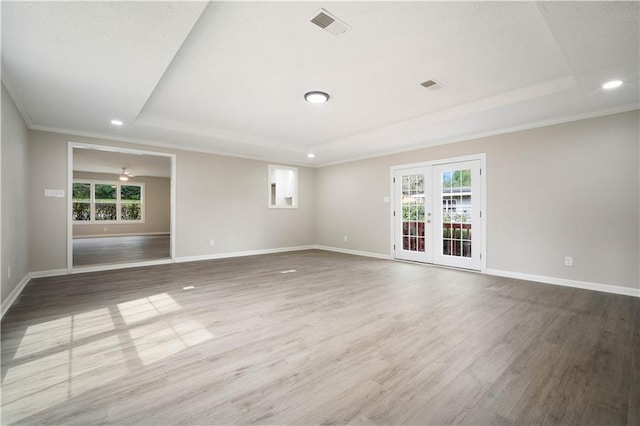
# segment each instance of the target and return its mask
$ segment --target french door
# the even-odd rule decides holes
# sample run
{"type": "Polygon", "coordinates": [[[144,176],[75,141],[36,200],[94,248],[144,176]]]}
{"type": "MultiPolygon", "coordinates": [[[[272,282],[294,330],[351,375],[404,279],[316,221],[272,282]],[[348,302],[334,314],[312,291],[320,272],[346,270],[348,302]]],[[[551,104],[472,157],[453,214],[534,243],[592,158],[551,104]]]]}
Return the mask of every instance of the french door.
{"type": "Polygon", "coordinates": [[[395,258],[477,270],[481,269],[482,222],[481,209],[482,192],[480,160],[465,161],[437,164],[394,170],[394,210],[395,258]]]}
{"type": "Polygon", "coordinates": [[[432,263],[432,237],[431,214],[432,207],[431,176],[427,167],[420,167],[400,170],[395,171],[395,201],[395,209],[394,213],[395,221],[395,256],[400,259],[432,263]]]}

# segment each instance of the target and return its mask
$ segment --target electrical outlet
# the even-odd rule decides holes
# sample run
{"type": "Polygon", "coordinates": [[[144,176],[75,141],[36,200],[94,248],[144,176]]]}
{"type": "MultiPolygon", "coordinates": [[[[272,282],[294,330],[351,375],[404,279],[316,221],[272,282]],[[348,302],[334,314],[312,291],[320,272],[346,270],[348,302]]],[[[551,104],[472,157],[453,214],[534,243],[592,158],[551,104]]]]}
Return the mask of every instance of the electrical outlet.
{"type": "Polygon", "coordinates": [[[7,268],[7,278],[11,278],[11,267],[10,264],[7,268]]]}
{"type": "Polygon", "coordinates": [[[564,265],[568,267],[572,267],[573,265],[573,258],[570,256],[566,256],[564,259],[564,265]]]}
{"type": "Polygon", "coordinates": [[[214,239],[210,239],[209,244],[211,245],[209,246],[214,246],[215,244],[215,243],[214,239]]]}
{"type": "Polygon", "coordinates": [[[344,237],[344,242],[347,242],[348,240],[348,239],[347,235],[344,235],[343,239],[344,237]]]}

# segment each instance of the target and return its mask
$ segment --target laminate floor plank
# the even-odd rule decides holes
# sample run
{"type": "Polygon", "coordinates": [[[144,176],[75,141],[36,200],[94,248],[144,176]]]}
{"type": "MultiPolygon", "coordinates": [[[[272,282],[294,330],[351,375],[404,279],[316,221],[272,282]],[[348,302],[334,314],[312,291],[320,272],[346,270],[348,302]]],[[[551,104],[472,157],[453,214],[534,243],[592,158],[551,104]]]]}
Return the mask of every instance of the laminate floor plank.
{"type": "Polygon", "coordinates": [[[108,264],[138,262],[141,261],[170,258],[170,237],[167,235],[148,235],[144,236],[121,236],[107,237],[73,238],[73,267],[108,264]]]}
{"type": "Polygon", "coordinates": [[[548,285],[422,265],[310,250],[296,252],[33,279],[3,319],[1,332],[2,424],[364,424],[524,424],[633,425],[640,419],[640,302],[635,298],[548,285]]]}

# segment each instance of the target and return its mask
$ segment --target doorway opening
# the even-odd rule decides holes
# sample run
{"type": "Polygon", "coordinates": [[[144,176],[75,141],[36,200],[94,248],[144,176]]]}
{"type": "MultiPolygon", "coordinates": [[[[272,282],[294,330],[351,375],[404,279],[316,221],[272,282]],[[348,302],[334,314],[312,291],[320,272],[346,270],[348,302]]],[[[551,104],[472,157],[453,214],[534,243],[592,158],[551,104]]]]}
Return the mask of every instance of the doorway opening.
{"type": "Polygon", "coordinates": [[[68,204],[67,215],[68,231],[67,268],[69,272],[107,269],[173,262],[175,255],[174,243],[175,239],[175,155],[115,147],[69,142],[68,151],[68,204]]]}

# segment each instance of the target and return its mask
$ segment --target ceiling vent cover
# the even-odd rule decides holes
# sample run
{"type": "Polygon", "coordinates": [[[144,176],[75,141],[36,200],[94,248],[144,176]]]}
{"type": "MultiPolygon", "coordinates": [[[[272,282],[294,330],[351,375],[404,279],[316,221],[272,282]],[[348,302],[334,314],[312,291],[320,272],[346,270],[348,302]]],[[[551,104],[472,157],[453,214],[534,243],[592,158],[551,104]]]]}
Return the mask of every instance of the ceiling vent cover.
{"type": "Polygon", "coordinates": [[[333,15],[324,9],[320,9],[313,15],[310,21],[312,23],[332,34],[337,36],[352,28],[350,26],[333,15]]]}
{"type": "Polygon", "coordinates": [[[434,80],[427,80],[427,81],[420,83],[420,85],[430,90],[438,90],[442,88],[443,87],[442,84],[434,80]]]}
{"type": "Polygon", "coordinates": [[[321,28],[324,29],[335,21],[336,20],[332,18],[328,15],[321,11],[315,16],[314,16],[311,22],[315,24],[321,28]]]}

